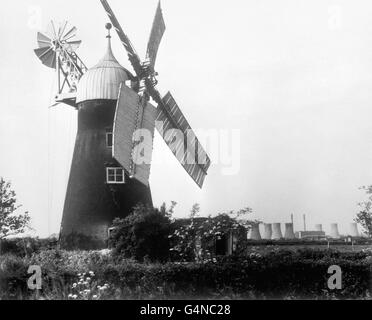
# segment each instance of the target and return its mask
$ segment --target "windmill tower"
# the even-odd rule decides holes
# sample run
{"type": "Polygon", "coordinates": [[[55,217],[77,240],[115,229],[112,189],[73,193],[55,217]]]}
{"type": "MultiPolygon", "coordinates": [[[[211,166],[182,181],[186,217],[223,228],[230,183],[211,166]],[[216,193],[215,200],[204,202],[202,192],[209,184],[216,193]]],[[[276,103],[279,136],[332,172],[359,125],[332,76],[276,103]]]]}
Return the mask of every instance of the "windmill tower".
{"type": "Polygon", "coordinates": [[[150,187],[130,178],[116,159],[112,156],[113,144],[113,127],[120,84],[126,82],[132,78],[131,74],[118,63],[111,50],[111,38],[109,34],[107,52],[100,62],[85,73],[78,84],[76,101],[78,109],[78,131],[65,202],[61,231],[61,236],[67,247],[71,247],[70,242],[77,241],[70,238],[82,238],[80,246],[84,248],[87,244],[96,248],[105,247],[109,228],[115,218],[123,218],[138,204],[152,205],[150,187]]]}
{"type": "MultiPolygon", "coordinates": [[[[149,183],[155,127],[186,171],[201,189],[211,162],[170,92],[163,98],[156,88],[157,83],[155,65],[157,54],[165,29],[162,11],[159,3],[151,33],[145,62],[141,62],[130,41],[122,29],[107,1],[100,0],[112,23],[106,25],[108,32],[107,40],[108,44],[106,53],[99,63],[88,70],[77,55],[71,43],[71,33],[75,36],[76,27],[65,34],[66,26],[62,25],[57,30],[54,26],[52,36],[38,34],[39,45],[45,46],[34,51],[45,65],[45,56],[48,56],[48,66],[56,69],[59,85],[55,103],[65,103],[76,108],[78,112],[78,131],[65,201],[61,230],[61,243],[64,248],[98,249],[106,247],[109,229],[114,219],[126,217],[137,204],[153,205],[149,183]],[[110,31],[113,25],[127,53],[135,74],[134,75],[118,63],[111,49],[111,36],[110,31]],[[149,102],[151,98],[156,107],[149,102]]],[[[80,45],[81,41],[75,43],[80,45]]]]}

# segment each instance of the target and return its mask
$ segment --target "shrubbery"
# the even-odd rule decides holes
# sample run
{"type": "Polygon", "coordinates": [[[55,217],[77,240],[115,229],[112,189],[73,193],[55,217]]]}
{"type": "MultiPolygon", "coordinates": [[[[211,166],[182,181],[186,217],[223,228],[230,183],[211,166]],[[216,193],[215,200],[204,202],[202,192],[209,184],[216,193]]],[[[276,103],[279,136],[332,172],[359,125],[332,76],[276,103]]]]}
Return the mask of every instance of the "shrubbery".
{"type": "Polygon", "coordinates": [[[42,297],[49,299],[67,299],[73,293],[72,286],[80,280],[78,274],[92,271],[98,284],[110,284],[110,299],[147,299],[194,298],[214,298],[218,299],[239,298],[243,299],[298,298],[326,299],[333,298],[369,298],[371,293],[370,281],[371,252],[353,253],[341,253],[334,251],[302,250],[297,252],[289,251],[273,251],[266,254],[252,253],[246,257],[230,257],[218,258],[216,262],[196,263],[143,264],[111,255],[107,252],[72,252],[49,250],[34,255],[30,258],[20,258],[9,255],[0,257],[0,291],[5,299],[32,297],[32,293],[27,290],[27,269],[29,265],[39,264],[43,271],[43,286],[42,297]],[[339,265],[343,272],[343,290],[329,291],[327,287],[328,269],[330,265],[339,265]]]}
{"type": "Polygon", "coordinates": [[[174,205],[167,211],[165,204],[159,209],[147,207],[143,205],[138,205],[130,216],[124,219],[115,219],[113,226],[113,230],[110,239],[110,245],[114,250],[116,256],[120,255],[126,258],[133,258],[143,262],[144,260],[155,261],[159,261],[163,262],[168,260],[170,247],[169,236],[171,232],[171,216],[174,205]]]}
{"type": "Polygon", "coordinates": [[[224,246],[227,247],[228,238],[232,239],[234,251],[242,254],[246,245],[247,233],[253,224],[259,221],[251,221],[246,218],[252,211],[249,207],[236,212],[232,211],[225,213],[221,213],[214,217],[198,217],[200,209],[199,205],[195,204],[191,211],[190,219],[176,220],[173,224],[174,231],[170,236],[172,246],[171,250],[172,254],[172,260],[185,262],[196,261],[211,261],[217,255],[226,254],[228,248],[223,248],[224,253],[219,253],[217,249],[217,240],[224,242],[224,246]]]}

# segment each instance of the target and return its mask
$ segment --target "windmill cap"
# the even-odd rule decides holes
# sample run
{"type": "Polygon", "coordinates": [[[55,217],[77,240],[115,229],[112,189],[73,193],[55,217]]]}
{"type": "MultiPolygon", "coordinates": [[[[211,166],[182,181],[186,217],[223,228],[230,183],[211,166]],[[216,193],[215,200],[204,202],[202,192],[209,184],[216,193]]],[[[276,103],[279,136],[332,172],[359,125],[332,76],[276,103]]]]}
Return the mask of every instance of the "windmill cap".
{"type": "MultiPolygon", "coordinates": [[[[102,59],[93,67],[86,72],[81,79],[77,87],[77,103],[93,100],[117,100],[119,92],[120,84],[131,79],[130,72],[120,65],[120,64],[115,57],[112,51],[111,42],[111,36],[107,35],[108,41],[106,53],[102,59]]],[[[105,25],[108,30],[109,25],[112,27],[110,23],[105,25]]]]}

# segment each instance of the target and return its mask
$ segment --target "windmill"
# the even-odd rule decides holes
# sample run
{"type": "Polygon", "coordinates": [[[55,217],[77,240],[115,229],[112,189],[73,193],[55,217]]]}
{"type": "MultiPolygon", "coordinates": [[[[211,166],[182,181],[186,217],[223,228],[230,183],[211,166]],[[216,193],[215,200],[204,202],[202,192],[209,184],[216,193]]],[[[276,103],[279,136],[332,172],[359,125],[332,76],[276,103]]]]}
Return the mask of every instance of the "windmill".
{"type": "Polygon", "coordinates": [[[65,248],[70,248],[73,242],[77,248],[104,248],[113,219],[126,217],[138,203],[153,205],[149,183],[152,155],[154,132],[156,128],[182,166],[199,187],[203,186],[211,161],[170,92],[163,97],[156,88],[158,82],[155,67],[158,50],[166,28],[160,3],[158,5],[147,48],[146,59],[142,62],[106,0],[100,0],[111,22],[106,24],[108,45],[106,54],[97,65],[88,70],[75,52],[82,42],[74,39],[77,28],[70,28],[67,23],[60,24],[58,28],[52,23],[47,34],[38,33],[39,48],[34,51],[44,64],[57,70],[58,88],[56,102],[69,104],[78,110],[78,130],[66,196],[61,229],[61,239],[65,248]],[[122,67],[114,56],[111,46],[111,30],[113,26],[127,54],[135,74],[122,67]]]}
{"type": "Polygon", "coordinates": [[[57,95],[55,98],[56,102],[63,102],[70,105],[75,106],[75,96],[77,84],[81,77],[87,70],[87,68],[76,53],[76,51],[83,41],[75,39],[77,31],[77,27],[71,27],[67,21],[57,24],[53,21],[51,21],[45,34],[44,33],[38,32],[37,36],[38,48],[34,50],[37,56],[46,67],[56,69],[57,73],[57,95]]]}

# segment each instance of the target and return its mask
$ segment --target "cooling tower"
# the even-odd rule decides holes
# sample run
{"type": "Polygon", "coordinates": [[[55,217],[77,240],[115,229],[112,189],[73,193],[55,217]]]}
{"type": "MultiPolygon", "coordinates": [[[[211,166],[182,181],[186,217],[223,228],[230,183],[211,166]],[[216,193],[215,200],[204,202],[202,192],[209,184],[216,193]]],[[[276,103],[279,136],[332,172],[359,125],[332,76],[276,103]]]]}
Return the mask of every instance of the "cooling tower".
{"type": "Polygon", "coordinates": [[[279,240],[283,238],[282,232],[281,229],[281,224],[279,223],[275,223],[271,226],[273,226],[273,230],[272,237],[273,240],[279,240]]]}
{"type": "Polygon", "coordinates": [[[323,231],[322,224],[316,224],[315,227],[315,231],[316,231],[320,232],[323,231]]]}
{"type": "Polygon", "coordinates": [[[350,236],[355,237],[359,237],[359,235],[357,223],[351,223],[350,226],[350,236]]]}
{"type": "Polygon", "coordinates": [[[285,226],[285,239],[289,240],[294,239],[295,239],[294,228],[292,223],[286,223],[285,226]]]}
{"type": "Polygon", "coordinates": [[[331,225],[331,230],[330,237],[334,239],[339,239],[340,237],[339,231],[338,228],[338,224],[336,223],[332,224],[331,225]]]}
{"type": "Polygon", "coordinates": [[[273,239],[272,238],[272,224],[264,224],[264,239],[269,240],[273,239]]]}
{"type": "Polygon", "coordinates": [[[252,240],[260,240],[262,239],[261,236],[259,228],[259,224],[254,224],[253,226],[252,224],[252,228],[251,230],[249,239],[252,240]]]}

